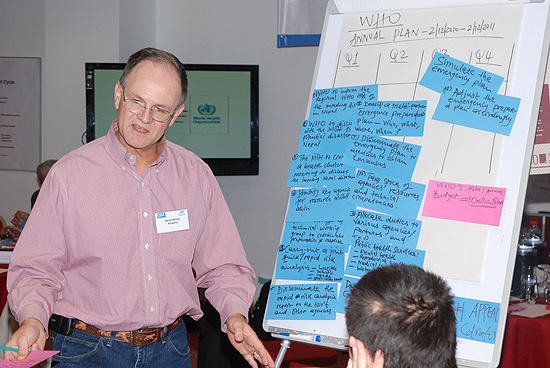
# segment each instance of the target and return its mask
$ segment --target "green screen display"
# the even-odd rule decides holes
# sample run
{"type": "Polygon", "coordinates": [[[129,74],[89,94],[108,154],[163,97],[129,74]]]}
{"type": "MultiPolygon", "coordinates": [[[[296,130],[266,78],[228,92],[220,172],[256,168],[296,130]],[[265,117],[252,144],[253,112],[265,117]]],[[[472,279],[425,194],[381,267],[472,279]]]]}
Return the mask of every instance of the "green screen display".
{"type": "MultiPolygon", "coordinates": [[[[166,133],[166,138],[195,153],[209,164],[216,175],[258,175],[258,65],[186,65],[189,83],[189,91],[185,104],[185,109],[166,133]]],[[[117,114],[114,104],[114,94],[115,84],[119,80],[124,64],[118,63],[86,63],[87,142],[106,134],[117,114]]]]}

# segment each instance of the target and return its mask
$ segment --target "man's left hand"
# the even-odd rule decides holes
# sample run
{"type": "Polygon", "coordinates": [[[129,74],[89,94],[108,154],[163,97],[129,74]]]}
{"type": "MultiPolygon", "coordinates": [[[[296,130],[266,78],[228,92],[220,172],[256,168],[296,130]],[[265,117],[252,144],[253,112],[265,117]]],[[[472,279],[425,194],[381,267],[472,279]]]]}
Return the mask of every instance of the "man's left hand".
{"type": "Polygon", "coordinates": [[[245,318],[240,314],[232,314],[226,319],[227,334],[230,341],[237,351],[239,351],[250,365],[251,367],[258,368],[256,360],[257,360],[264,366],[271,368],[276,368],[273,360],[252,328],[248,324],[245,318]]]}

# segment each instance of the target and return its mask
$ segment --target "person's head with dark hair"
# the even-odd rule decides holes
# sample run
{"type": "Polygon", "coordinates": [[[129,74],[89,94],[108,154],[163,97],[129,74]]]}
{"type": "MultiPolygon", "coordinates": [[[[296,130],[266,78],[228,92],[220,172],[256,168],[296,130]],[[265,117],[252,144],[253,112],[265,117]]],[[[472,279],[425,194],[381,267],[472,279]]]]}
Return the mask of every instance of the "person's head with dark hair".
{"type": "Polygon", "coordinates": [[[350,292],[346,313],[346,323],[351,342],[352,336],[361,341],[369,352],[373,353],[379,351],[383,352],[384,368],[445,368],[456,367],[456,323],[453,305],[453,296],[447,283],[440,276],[416,266],[400,264],[393,264],[372,270],[362,277],[350,292]]]}
{"type": "Polygon", "coordinates": [[[129,57],[119,81],[123,90],[126,86],[128,76],[137,65],[142,62],[148,60],[155,62],[164,63],[172,66],[179,76],[180,81],[181,95],[177,107],[183,105],[186,99],[188,91],[188,78],[184,66],[176,56],[169,52],[153,48],[145,48],[136,52],[129,57]]]}
{"type": "MultiPolygon", "coordinates": [[[[39,188],[41,187],[45,179],[51,168],[57,161],[57,160],[52,159],[44,161],[37,166],[36,171],[37,176],[36,178],[39,188]]],[[[33,208],[39,194],[40,190],[41,189],[37,189],[31,196],[31,209],[33,208]]]]}
{"type": "Polygon", "coordinates": [[[51,168],[57,161],[58,160],[51,159],[45,161],[38,165],[36,170],[37,178],[39,186],[41,186],[45,179],[48,173],[51,168]]]}

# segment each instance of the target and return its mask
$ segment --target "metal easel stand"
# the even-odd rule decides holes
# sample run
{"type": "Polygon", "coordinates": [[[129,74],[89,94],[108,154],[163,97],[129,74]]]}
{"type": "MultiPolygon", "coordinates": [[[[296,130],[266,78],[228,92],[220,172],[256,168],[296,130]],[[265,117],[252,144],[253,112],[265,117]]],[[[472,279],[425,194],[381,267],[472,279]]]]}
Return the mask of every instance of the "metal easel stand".
{"type": "Polygon", "coordinates": [[[275,363],[275,368],[280,368],[287,350],[290,346],[290,343],[292,343],[288,340],[282,340],[281,343],[281,347],[276,358],[275,363]]]}

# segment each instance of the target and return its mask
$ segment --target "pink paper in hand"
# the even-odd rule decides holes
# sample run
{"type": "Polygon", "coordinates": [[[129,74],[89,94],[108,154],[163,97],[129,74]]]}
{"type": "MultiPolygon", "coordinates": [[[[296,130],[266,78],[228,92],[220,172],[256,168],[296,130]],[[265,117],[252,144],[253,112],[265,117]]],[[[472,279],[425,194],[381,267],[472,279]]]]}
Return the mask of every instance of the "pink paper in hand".
{"type": "Polygon", "coordinates": [[[427,217],[431,217],[466,222],[498,226],[500,221],[506,190],[505,188],[492,187],[436,181],[431,180],[428,185],[422,215],[427,217]]]}
{"type": "Polygon", "coordinates": [[[4,360],[4,359],[0,360],[0,368],[28,368],[32,367],[37,364],[60,352],[58,351],[40,351],[31,351],[26,359],[20,361],[15,359],[4,360]]]}

